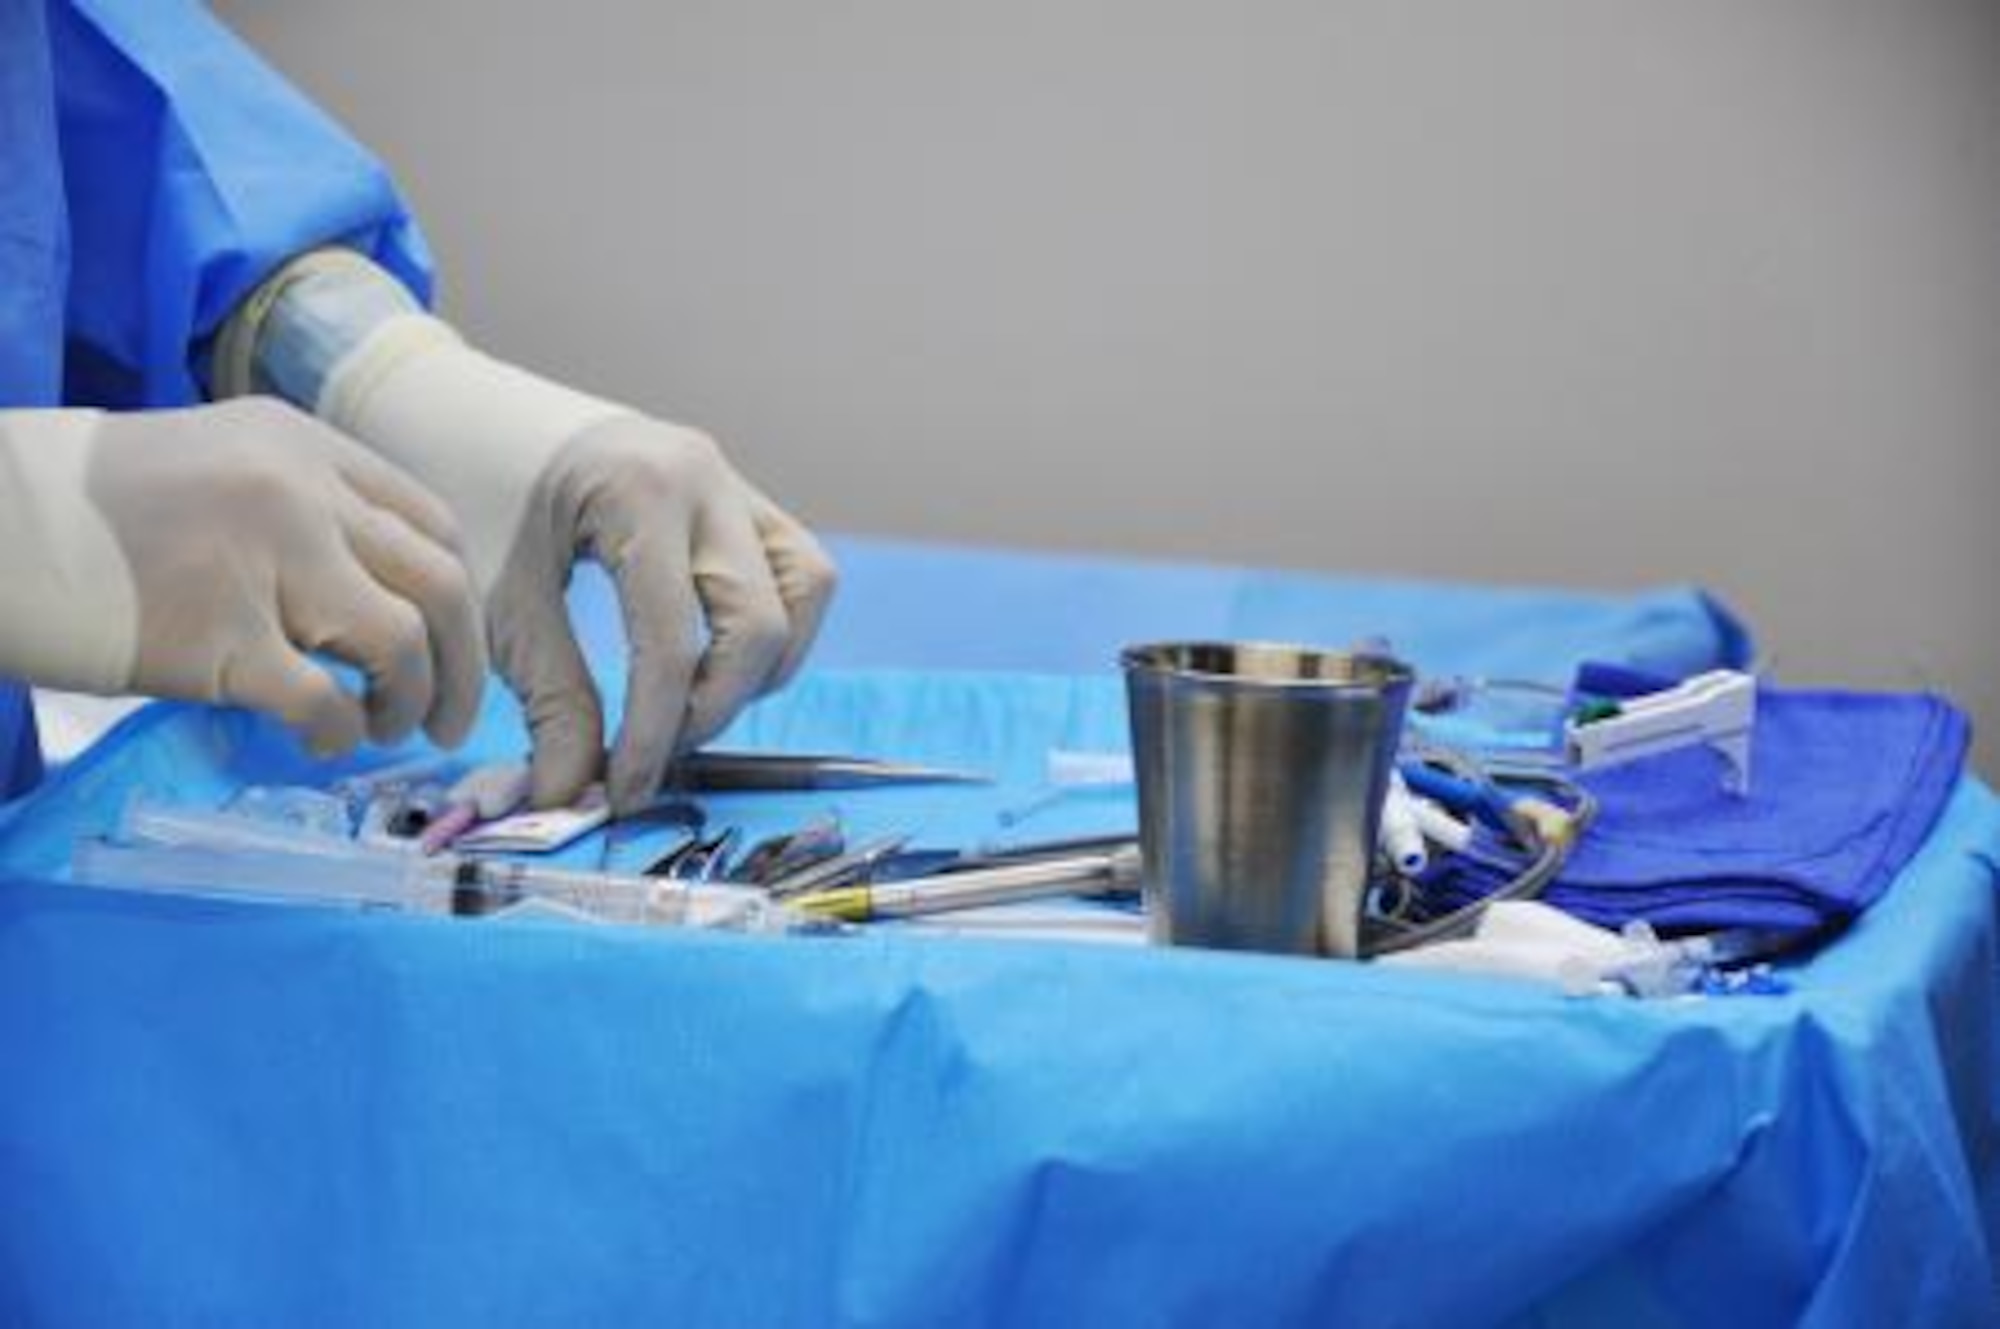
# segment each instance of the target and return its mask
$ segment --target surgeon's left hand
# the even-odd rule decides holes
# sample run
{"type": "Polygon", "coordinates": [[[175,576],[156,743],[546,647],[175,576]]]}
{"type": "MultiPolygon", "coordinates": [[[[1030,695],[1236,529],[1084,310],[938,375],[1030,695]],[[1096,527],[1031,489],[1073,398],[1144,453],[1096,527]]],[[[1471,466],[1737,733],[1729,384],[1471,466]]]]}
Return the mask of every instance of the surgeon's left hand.
{"type": "Polygon", "coordinates": [[[413,473],[450,505],[462,528],[468,565],[483,596],[492,658],[523,704],[533,741],[533,798],[538,807],[571,802],[603,768],[604,708],[569,623],[564,594],[575,560],[596,558],[615,580],[631,650],[622,725],[609,760],[608,783],[614,811],[632,811],[655,798],[668,760],[716,735],[750,701],[787,681],[807,653],[834,588],[834,566],[809,531],[741,476],[710,437],[573,391],[485,355],[428,316],[408,315],[333,377],[319,401],[319,414],[413,473]]]}
{"type": "Polygon", "coordinates": [[[807,529],[741,477],[707,435],[637,414],[600,421],[550,447],[524,493],[516,489],[525,473],[493,468],[487,485],[463,485],[451,493],[470,540],[500,553],[486,597],[490,647],[498,669],[523,703],[534,740],[534,787],[538,805],[567,802],[595,775],[603,742],[603,709],[568,622],[564,593],[574,559],[592,557],[608,570],[618,590],[630,652],[622,728],[610,758],[608,783],[614,809],[627,812],[652,800],[670,756],[711,740],[747,703],[790,679],[806,655],[834,587],[833,565],[807,529]]]}

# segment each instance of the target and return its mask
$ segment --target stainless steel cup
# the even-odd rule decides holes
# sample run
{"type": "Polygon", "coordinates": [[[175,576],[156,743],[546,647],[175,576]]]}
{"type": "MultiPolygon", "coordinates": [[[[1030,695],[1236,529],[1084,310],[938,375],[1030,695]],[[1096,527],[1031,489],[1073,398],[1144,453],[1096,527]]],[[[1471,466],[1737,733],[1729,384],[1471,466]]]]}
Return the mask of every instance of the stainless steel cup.
{"type": "Polygon", "coordinates": [[[1275,644],[1171,643],[1134,647],[1122,653],[1134,749],[1149,933],[1167,944],[1353,957],[1360,951],[1360,922],[1384,791],[1400,737],[1413,671],[1392,658],[1275,644]]]}

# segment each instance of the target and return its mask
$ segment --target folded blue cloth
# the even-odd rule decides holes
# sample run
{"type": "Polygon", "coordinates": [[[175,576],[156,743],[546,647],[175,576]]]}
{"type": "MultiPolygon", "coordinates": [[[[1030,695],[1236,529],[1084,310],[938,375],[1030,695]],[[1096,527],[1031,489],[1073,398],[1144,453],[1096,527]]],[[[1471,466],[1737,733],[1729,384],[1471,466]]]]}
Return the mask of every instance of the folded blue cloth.
{"type": "MultiPolygon", "coordinates": [[[[1740,797],[1722,789],[1723,758],[1708,748],[1692,748],[1585,775],[1580,782],[1600,800],[1599,816],[1543,899],[1579,917],[1612,928],[1640,918],[1665,931],[1704,931],[1736,926],[1806,931],[1848,920],[1879,898],[1934,825],[1961,774],[1971,730],[1964,714],[1940,697],[1765,689],[1759,690],[1750,793],[1740,797]]],[[[1440,874],[1436,892],[1449,903],[1482,896],[1501,884],[1503,873],[1485,864],[1461,864],[1440,874]]],[[[1579,689],[1600,694],[1629,692],[1604,671],[1586,670],[1579,689]]]]}

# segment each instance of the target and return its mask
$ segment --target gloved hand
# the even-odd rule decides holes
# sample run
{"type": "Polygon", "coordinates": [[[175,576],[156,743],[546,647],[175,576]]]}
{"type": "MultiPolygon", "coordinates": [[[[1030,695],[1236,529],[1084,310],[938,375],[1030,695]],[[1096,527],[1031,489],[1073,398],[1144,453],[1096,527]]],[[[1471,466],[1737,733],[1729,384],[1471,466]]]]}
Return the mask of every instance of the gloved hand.
{"type": "Polygon", "coordinates": [[[604,564],[617,585],[631,652],[622,727],[608,769],[613,810],[629,813],[655,798],[669,758],[714,737],[748,701],[788,680],[809,648],[833,589],[833,565],[806,528],[739,476],[709,437],[570,390],[479,353],[438,320],[412,312],[382,323],[329,377],[317,401],[321,416],[409,470],[450,502],[464,527],[469,564],[482,595],[494,663],[523,703],[533,738],[532,796],[538,807],[569,803],[602,768],[604,737],[603,707],[569,624],[564,594],[574,560],[589,556],[604,564]]]}
{"type": "Polygon", "coordinates": [[[252,398],[222,406],[130,415],[80,411],[0,412],[0,674],[76,691],[141,694],[248,706],[282,717],[321,755],[346,750],[366,735],[382,743],[401,739],[420,722],[439,743],[456,744],[475,720],[486,668],[477,605],[458,553],[456,523],[412,478],[318,422],[271,398],[252,398]],[[316,650],[353,664],[367,676],[365,699],[351,695],[307,656],[316,650]]]}
{"type": "Polygon", "coordinates": [[[423,313],[400,283],[359,253],[332,247],[297,256],[244,300],[217,336],[211,375],[218,396],[272,391],[304,406],[413,474],[452,505],[465,531],[467,560],[484,603],[494,663],[523,702],[533,739],[532,798],[539,807],[571,802],[603,769],[604,709],[568,622],[564,593],[573,562],[586,556],[604,563],[617,583],[631,649],[623,725],[609,764],[613,809],[627,813],[653,800],[669,758],[712,737],[752,698],[783,683],[803,660],[833,590],[832,564],[804,527],[737,475],[709,438],[524,372],[468,347],[449,326],[423,313]]]}

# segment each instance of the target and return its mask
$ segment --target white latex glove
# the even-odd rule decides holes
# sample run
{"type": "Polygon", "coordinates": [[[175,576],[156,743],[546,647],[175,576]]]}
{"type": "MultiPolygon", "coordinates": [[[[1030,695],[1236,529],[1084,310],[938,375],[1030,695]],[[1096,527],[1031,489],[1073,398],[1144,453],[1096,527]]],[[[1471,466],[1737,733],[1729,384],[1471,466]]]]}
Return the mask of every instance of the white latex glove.
{"type": "Polygon", "coordinates": [[[482,596],[494,664],[523,703],[533,740],[532,799],[538,807],[569,803],[603,770],[603,705],[570,626],[564,595],[574,561],[588,556],[604,564],[617,585],[631,652],[622,727],[608,765],[613,810],[627,813],[655,799],[668,760],[718,734],[747,702],[787,681],[806,655],[833,590],[833,564],[805,528],[741,477],[707,436],[562,387],[471,349],[445,323],[410,312],[387,319],[333,368],[317,398],[318,414],[420,478],[451,504],[464,530],[469,563],[482,596]]]}
{"type": "Polygon", "coordinates": [[[486,664],[476,601],[459,555],[454,519],[417,482],[319,422],[271,398],[251,398],[215,407],[128,415],[80,411],[0,412],[0,674],[58,688],[244,705],[279,716],[321,755],[344,751],[366,737],[393,743],[421,723],[440,744],[460,741],[476,718],[486,664]],[[308,656],[317,651],[357,666],[366,676],[366,697],[353,696],[308,656]]]}

